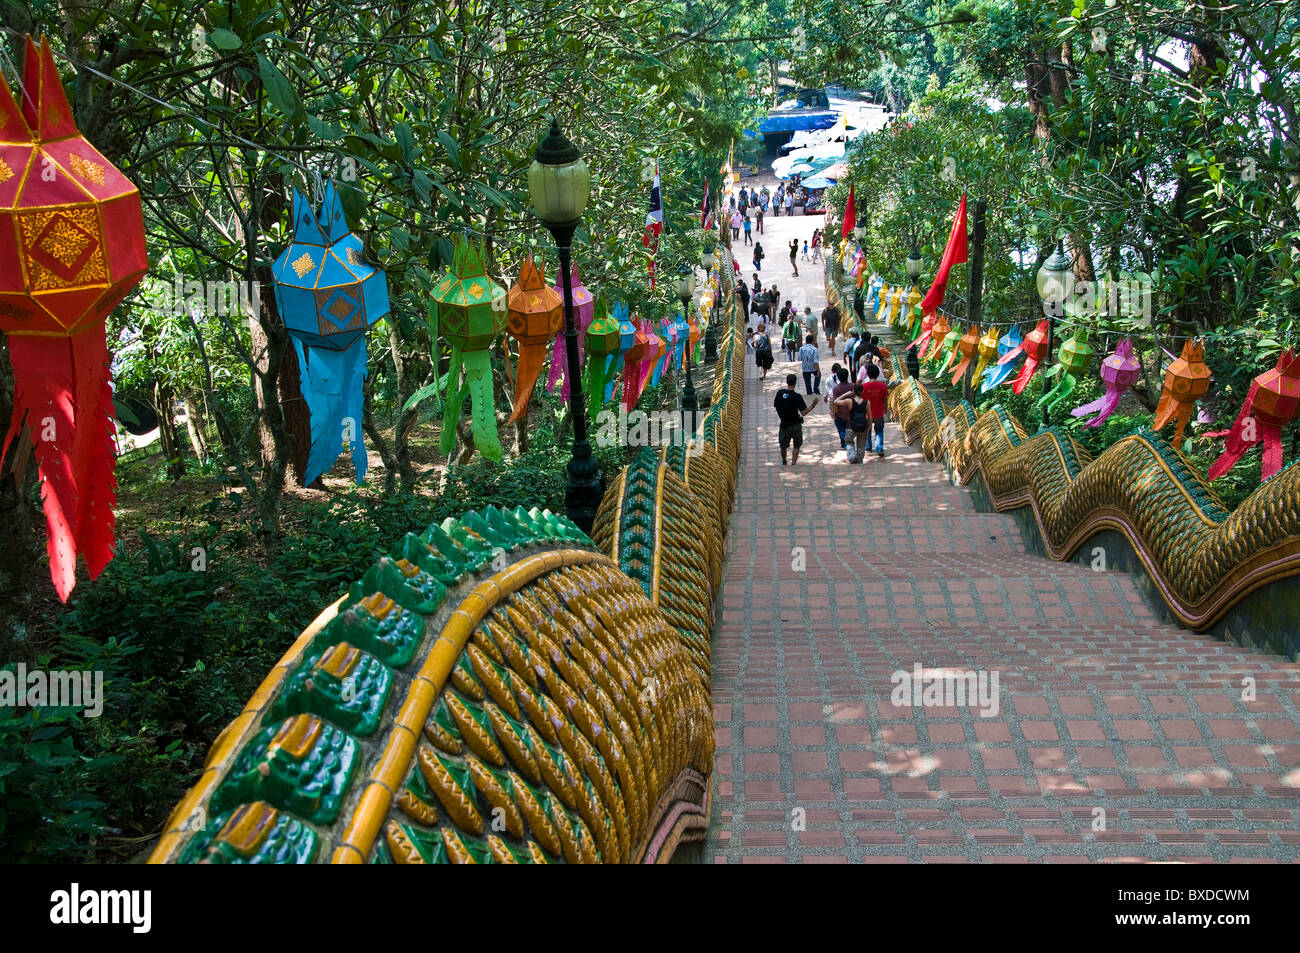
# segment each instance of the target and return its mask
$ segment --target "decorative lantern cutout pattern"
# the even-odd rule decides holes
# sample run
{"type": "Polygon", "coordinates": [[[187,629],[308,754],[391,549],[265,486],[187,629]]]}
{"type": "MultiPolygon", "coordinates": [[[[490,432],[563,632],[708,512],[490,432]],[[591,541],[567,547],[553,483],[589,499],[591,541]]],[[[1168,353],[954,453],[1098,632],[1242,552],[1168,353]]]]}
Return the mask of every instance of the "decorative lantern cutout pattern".
{"type": "Polygon", "coordinates": [[[922,319],[922,333],[909,343],[909,348],[913,347],[917,348],[918,359],[923,360],[933,334],[937,319],[936,315],[925,315],[922,319]]]}
{"type": "Polygon", "coordinates": [[[603,297],[596,302],[595,317],[586,331],[586,363],[584,387],[588,400],[589,415],[593,420],[605,399],[606,388],[619,348],[621,334],[618,318],[611,313],[603,297]]]}
{"type": "Polygon", "coordinates": [[[948,325],[948,315],[940,315],[930,335],[930,354],[926,355],[926,347],[920,353],[920,360],[932,360],[939,356],[940,347],[943,347],[948,335],[953,333],[952,325],[948,325]]]}
{"type": "Polygon", "coordinates": [[[654,334],[653,327],[648,321],[643,319],[638,322],[633,346],[623,355],[624,359],[622,393],[624,407],[629,413],[634,408],[649,378],[649,373],[658,352],[658,337],[654,334]]]}
{"type": "Polygon", "coordinates": [[[689,327],[683,315],[679,314],[673,318],[673,325],[677,335],[675,339],[672,363],[675,372],[684,370],[689,338],[689,327]]]}
{"type": "Polygon", "coordinates": [[[673,324],[665,319],[659,321],[658,330],[658,336],[660,343],[652,373],[651,384],[657,386],[670,365],[676,342],[676,330],[673,324]]]}
{"type": "Polygon", "coordinates": [[[1103,397],[1075,409],[1071,412],[1073,416],[1080,417],[1096,412],[1097,416],[1085,422],[1083,426],[1098,427],[1114,412],[1124,392],[1137,381],[1141,374],[1141,366],[1135,354],[1131,339],[1123,338],[1117,344],[1113,353],[1102,361],[1101,376],[1106,388],[1103,397]]]}
{"type": "Polygon", "coordinates": [[[898,316],[903,303],[902,288],[896,288],[890,296],[891,320],[896,320],[898,316]]]}
{"type": "Polygon", "coordinates": [[[390,311],[385,272],[365,262],[363,240],[349,229],[333,182],[326,183],[319,214],[314,214],[306,197],[295,188],[293,195],[293,239],[272,265],[273,287],[278,309],[290,335],[298,363],[302,392],[310,414],[311,446],[303,484],[311,485],[335,463],[345,443],[350,443],[357,483],[362,482],[367,470],[367,457],[361,434],[366,357],[364,338],[367,329],[390,311]]]}
{"type": "Polygon", "coordinates": [[[1023,340],[1018,326],[1013,326],[998,341],[998,360],[985,371],[985,376],[980,393],[986,393],[1004,383],[1014,369],[1014,360],[1023,350],[1023,340]]]}
{"type": "Polygon", "coordinates": [[[998,349],[999,335],[996,327],[990,327],[979,342],[977,350],[978,359],[972,377],[972,383],[980,381],[985,370],[998,356],[998,349]]]}
{"type": "MultiPolygon", "coordinates": [[[[942,339],[935,335],[935,347],[931,352],[930,357],[936,374],[941,374],[952,364],[953,356],[957,351],[957,342],[961,340],[962,336],[958,328],[949,328],[942,339]]],[[[940,328],[936,321],[935,329],[940,328]]]]}
{"type": "Polygon", "coordinates": [[[1054,387],[1042,396],[1037,403],[1050,413],[1057,404],[1065,400],[1076,388],[1078,378],[1087,367],[1094,355],[1094,351],[1086,336],[1075,334],[1065,341],[1058,350],[1058,364],[1048,371],[1049,375],[1059,374],[1061,378],[1054,387]]]}
{"type": "Polygon", "coordinates": [[[51,577],[59,598],[65,603],[74,587],[77,555],[83,555],[91,580],[98,576],[113,556],[115,491],[112,400],[105,322],[108,315],[136,285],[148,267],[140,196],[137,188],[87,142],[76,127],[48,42],[27,36],[21,107],[0,75],[0,236],[0,329],[6,333],[15,379],[14,413],[0,450],[1,461],[26,419],[41,479],[51,577]]]}
{"type": "MultiPolygon", "coordinates": [[[[592,294],[582,283],[575,264],[570,270],[570,280],[575,324],[578,332],[578,366],[582,368],[584,360],[584,344],[586,331],[594,317],[595,309],[595,300],[592,294]]],[[[561,398],[567,402],[570,392],[570,386],[567,376],[567,354],[565,336],[561,334],[556,338],[552,353],[551,366],[547,386],[548,392],[554,394],[562,379],[561,398]]],[[[554,288],[563,298],[562,275],[557,278],[554,288]]]]}
{"type": "Polygon", "coordinates": [[[619,301],[613,310],[613,315],[619,326],[619,343],[612,370],[607,378],[604,400],[608,401],[612,399],[621,374],[626,366],[626,354],[636,345],[637,327],[631,319],[627,305],[619,301]]]}
{"type": "Polygon", "coordinates": [[[958,384],[974,359],[980,343],[980,330],[978,325],[971,324],[958,341],[953,353],[960,356],[950,380],[954,386],[958,384]]]}
{"type": "Polygon", "coordinates": [[[1190,338],[1184,344],[1179,358],[1175,359],[1167,370],[1161,395],[1153,422],[1153,430],[1160,431],[1172,420],[1177,421],[1171,442],[1176,447],[1180,445],[1185,428],[1198,399],[1205,395],[1210,385],[1211,373],[1204,360],[1204,347],[1200,338],[1190,338]]]}
{"type": "Polygon", "coordinates": [[[442,335],[453,348],[447,381],[450,389],[443,416],[440,452],[446,456],[453,448],[457,424],[466,397],[472,401],[472,431],[475,447],[489,460],[499,462],[503,455],[497,428],[489,349],[496,336],[503,331],[507,323],[507,290],[486,276],[481,251],[463,238],[458,239],[450,269],[433,290],[442,335]]]}
{"type": "Polygon", "coordinates": [[[543,269],[535,264],[530,254],[523,263],[518,277],[507,293],[507,331],[518,343],[518,357],[515,375],[513,412],[508,422],[512,423],[524,417],[543,363],[547,344],[563,327],[563,297],[546,283],[543,269]]]}
{"type": "Polygon", "coordinates": [[[1257,444],[1264,445],[1260,479],[1268,480],[1282,468],[1283,452],[1281,441],[1282,428],[1300,416],[1300,357],[1290,348],[1279,355],[1275,368],[1258,375],[1254,380],[1237,418],[1226,438],[1224,451],[1210,468],[1208,474],[1212,480],[1224,475],[1245,452],[1257,444]]]}
{"type": "Polygon", "coordinates": [[[1048,353],[1050,322],[1043,319],[1025,338],[1023,349],[1026,359],[1013,385],[1013,393],[1018,394],[1022,393],[1048,353]]]}

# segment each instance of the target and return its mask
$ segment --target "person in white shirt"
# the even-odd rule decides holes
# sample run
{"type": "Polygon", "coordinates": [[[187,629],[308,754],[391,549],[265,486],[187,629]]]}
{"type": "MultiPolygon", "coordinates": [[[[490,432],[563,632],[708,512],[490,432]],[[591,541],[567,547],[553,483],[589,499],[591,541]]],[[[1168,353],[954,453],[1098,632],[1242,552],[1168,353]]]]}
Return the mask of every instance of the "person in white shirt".
{"type": "Polygon", "coordinates": [[[805,345],[799,350],[798,354],[805,383],[806,393],[810,395],[817,394],[820,389],[821,378],[819,358],[819,350],[812,335],[807,335],[805,345]]]}

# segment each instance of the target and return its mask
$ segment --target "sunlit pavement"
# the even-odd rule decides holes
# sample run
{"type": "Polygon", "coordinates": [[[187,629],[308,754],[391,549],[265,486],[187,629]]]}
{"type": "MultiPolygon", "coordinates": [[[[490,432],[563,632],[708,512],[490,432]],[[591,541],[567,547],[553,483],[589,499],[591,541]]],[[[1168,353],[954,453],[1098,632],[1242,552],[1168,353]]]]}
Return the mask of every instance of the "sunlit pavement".
{"type": "MultiPolygon", "coordinates": [[[[943,469],[903,443],[897,424],[886,424],[886,456],[849,466],[824,406],[805,418],[803,451],[796,466],[780,465],[772,397],[794,364],[779,360],[761,383],[749,354],[741,471],[714,647],[713,689],[717,742],[713,821],[706,852],[708,862],[1085,862],[1090,861],[1295,862],[1300,854],[1300,666],[1160,623],[1127,575],[1049,561],[1028,553],[1011,516],[977,513],[965,490],[946,483],[943,469]],[[998,707],[895,707],[890,675],[920,663],[926,676],[953,670],[998,675],[998,707]],[[1243,679],[1253,679],[1254,700],[1243,700],[1243,679]]],[[[803,287],[816,313],[824,306],[820,266],[800,264],[801,280],[792,279],[781,238],[810,235],[822,217],[766,218],[763,240],[780,289],[803,287]]],[[[832,362],[822,337],[823,373],[832,362]]]]}

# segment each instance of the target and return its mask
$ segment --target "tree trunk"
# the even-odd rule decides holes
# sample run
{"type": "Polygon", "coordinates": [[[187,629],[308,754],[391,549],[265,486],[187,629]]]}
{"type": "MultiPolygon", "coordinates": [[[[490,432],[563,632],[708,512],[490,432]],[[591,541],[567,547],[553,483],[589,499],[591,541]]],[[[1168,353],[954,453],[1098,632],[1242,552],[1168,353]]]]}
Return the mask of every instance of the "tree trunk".
{"type": "MultiPolygon", "coordinates": [[[[419,365],[412,359],[408,359],[402,352],[403,344],[397,322],[389,320],[388,325],[390,350],[397,384],[397,404],[398,412],[395,426],[393,454],[396,462],[397,474],[403,489],[408,489],[415,485],[416,477],[410,461],[409,437],[418,419],[418,410],[403,411],[406,402],[416,390],[436,379],[426,373],[424,380],[420,381],[419,365]]],[[[437,341],[433,340],[432,347],[437,349],[437,341]]]]}
{"type": "Polygon", "coordinates": [[[384,493],[390,495],[394,493],[397,475],[397,464],[394,456],[376,423],[373,414],[371,397],[373,385],[373,379],[365,385],[363,401],[363,428],[373,446],[379,454],[385,467],[384,484],[384,493]]]}
{"type": "MultiPolygon", "coordinates": [[[[1203,93],[1211,84],[1222,85],[1219,68],[1225,56],[1223,47],[1214,36],[1218,16],[1206,24],[1188,50],[1188,81],[1203,93]]],[[[1172,211],[1175,220],[1185,222],[1185,231],[1170,238],[1179,245],[1194,244],[1198,238],[1206,238],[1209,228],[1205,213],[1191,200],[1201,186],[1184,163],[1179,172],[1172,211]]],[[[1203,290],[1203,294],[1192,300],[1180,300],[1174,310],[1174,323],[1189,331],[1214,329],[1221,321],[1222,282],[1213,276],[1203,290]]],[[[1211,235],[1206,241],[1215,241],[1211,235]]]]}
{"type": "Polygon", "coordinates": [[[206,463],[210,456],[206,441],[204,420],[199,409],[200,403],[196,395],[191,391],[187,390],[182,393],[181,398],[186,416],[186,425],[189,438],[197,460],[201,463],[206,463]]]}
{"type": "MultiPolygon", "coordinates": [[[[1048,98],[1057,109],[1065,105],[1070,85],[1069,68],[1073,62],[1069,42],[1048,48],[1044,54],[1032,48],[1026,51],[1025,67],[1028,109],[1034,120],[1034,132],[1042,151],[1042,162],[1045,166],[1049,161],[1046,151],[1051,138],[1051,123],[1048,98]]],[[[1074,230],[1069,235],[1073,274],[1076,282],[1096,282],[1090,246],[1091,237],[1087,230],[1074,230]]]]}
{"type": "Polygon", "coordinates": [[[258,266],[254,273],[260,287],[261,299],[260,313],[250,317],[250,329],[254,337],[254,352],[257,368],[254,374],[255,391],[259,401],[259,433],[263,441],[262,451],[261,498],[258,503],[263,545],[271,552],[278,546],[279,537],[280,499],[286,482],[293,441],[286,429],[280,400],[275,399],[285,351],[289,349],[288,333],[279,318],[269,266],[258,266]],[[267,453],[268,436],[271,453],[267,453]]]}
{"type": "Polygon", "coordinates": [[[183,454],[180,448],[175,421],[175,401],[172,389],[160,379],[155,379],[153,391],[153,405],[159,421],[159,441],[167,467],[167,472],[170,479],[177,480],[185,476],[186,470],[183,454]]]}
{"type": "MultiPolygon", "coordinates": [[[[289,472],[294,482],[301,486],[306,486],[305,480],[311,449],[311,431],[310,412],[302,390],[299,364],[296,352],[286,333],[283,362],[278,380],[278,388],[285,430],[292,440],[289,472]]],[[[309,488],[324,489],[322,481],[319,477],[309,488]]]]}

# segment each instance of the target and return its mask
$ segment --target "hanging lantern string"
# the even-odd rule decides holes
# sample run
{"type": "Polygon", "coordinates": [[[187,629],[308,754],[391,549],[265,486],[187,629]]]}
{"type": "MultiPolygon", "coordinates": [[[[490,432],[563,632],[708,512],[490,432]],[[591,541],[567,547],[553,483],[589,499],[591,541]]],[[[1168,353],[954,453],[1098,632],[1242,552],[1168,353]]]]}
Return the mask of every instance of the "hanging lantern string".
{"type": "Polygon", "coordinates": [[[27,87],[22,81],[22,74],[10,56],[6,47],[0,43],[0,63],[6,65],[15,78],[15,83],[35,115],[39,109],[27,87]]]}

